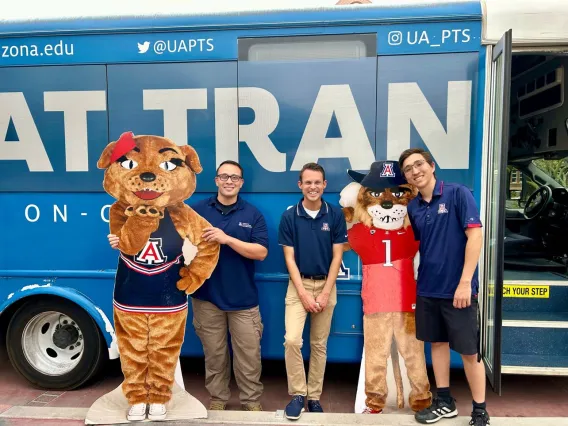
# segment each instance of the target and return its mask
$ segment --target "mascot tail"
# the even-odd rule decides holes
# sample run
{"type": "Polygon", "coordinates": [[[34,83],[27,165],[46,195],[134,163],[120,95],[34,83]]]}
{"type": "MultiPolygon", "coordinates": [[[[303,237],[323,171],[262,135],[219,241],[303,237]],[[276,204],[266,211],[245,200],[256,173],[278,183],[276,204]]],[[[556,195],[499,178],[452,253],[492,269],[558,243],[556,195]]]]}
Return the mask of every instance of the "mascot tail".
{"type": "Polygon", "coordinates": [[[391,346],[391,355],[393,372],[395,380],[397,392],[397,405],[399,409],[404,408],[404,396],[403,381],[401,372],[399,354],[394,337],[391,346]]]}

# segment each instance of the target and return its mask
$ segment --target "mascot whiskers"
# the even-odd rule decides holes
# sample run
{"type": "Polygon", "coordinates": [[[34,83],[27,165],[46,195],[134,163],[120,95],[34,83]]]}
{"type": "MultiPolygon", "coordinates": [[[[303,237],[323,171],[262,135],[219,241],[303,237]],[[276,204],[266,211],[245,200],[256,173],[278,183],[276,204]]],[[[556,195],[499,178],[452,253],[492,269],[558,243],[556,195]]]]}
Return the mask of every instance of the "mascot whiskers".
{"type": "Polygon", "coordinates": [[[217,243],[207,242],[202,239],[203,229],[211,225],[183,202],[195,192],[197,175],[202,169],[197,152],[190,146],[179,146],[167,138],[156,136],[135,136],[129,132],[123,134],[118,140],[107,145],[98,162],[98,167],[105,169],[103,188],[117,200],[110,208],[110,232],[120,237],[118,247],[120,251],[113,297],[115,328],[124,380],[122,390],[130,407],[126,418],[132,421],[145,419],[149,403],[148,419],[153,420],[164,420],[167,412],[166,405],[171,400],[175,370],[185,332],[188,304],[187,295],[197,290],[211,274],[217,263],[220,249],[217,243]]]}
{"type": "Polygon", "coordinates": [[[348,174],[355,180],[342,190],[340,200],[348,226],[348,241],[350,246],[360,257],[363,267],[363,276],[361,293],[363,306],[364,341],[365,407],[364,414],[380,414],[387,403],[387,369],[388,359],[391,354],[397,391],[397,408],[403,408],[404,400],[398,353],[403,356],[410,385],[409,406],[414,411],[419,411],[429,406],[431,402],[430,384],[427,375],[423,342],[418,341],[415,336],[416,272],[419,243],[415,239],[407,214],[407,205],[416,194],[415,188],[405,182],[397,163],[392,161],[379,161],[373,163],[368,175],[349,170],[348,174]]]}

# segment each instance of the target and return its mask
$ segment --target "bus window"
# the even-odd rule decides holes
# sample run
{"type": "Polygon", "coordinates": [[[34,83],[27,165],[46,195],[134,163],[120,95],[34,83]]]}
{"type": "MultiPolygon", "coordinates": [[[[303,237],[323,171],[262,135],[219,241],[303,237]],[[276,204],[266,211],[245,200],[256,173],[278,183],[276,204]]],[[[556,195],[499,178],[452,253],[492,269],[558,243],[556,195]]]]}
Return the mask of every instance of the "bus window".
{"type": "Polygon", "coordinates": [[[527,200],[539,186],[529,175],[525,174],[519,169],[513,166],[507,166],[507,175],[508,175],[506,192],[507,196],[506,201],[506,209],[522,210],[524,207],[527,200]]]}

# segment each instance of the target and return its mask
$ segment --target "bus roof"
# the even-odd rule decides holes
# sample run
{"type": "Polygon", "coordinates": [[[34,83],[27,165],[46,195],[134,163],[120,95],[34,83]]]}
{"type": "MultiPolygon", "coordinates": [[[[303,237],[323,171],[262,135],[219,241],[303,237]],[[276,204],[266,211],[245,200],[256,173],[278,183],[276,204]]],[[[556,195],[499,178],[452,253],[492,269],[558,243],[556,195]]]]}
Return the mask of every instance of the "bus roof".
{"type": "Polygon", "coordinates": [[[513,28],[513,44],[518,45],[568,45],[568,1],[549,0],[371,0],[372,4],[337,5],[338,0],[217,0],[213,1],[199,0],[100,0],[85,2],[74,0],[53,0],[41,3],[34,0],[7,1],[0,16],[0,35],[23,35],[54,33],[78,33],[147,30],[155,31],[181,29],[223,29],[243,27],[296,26],[305,25],[314,26],[347,23],[392,23],[406,21],[433,21],[469,19],[483,19],[483,43],[495,44],[508,29],[513,28]]]}
{"type": "Polygon", "coordinates": [[[482,0],[483,10],[483,43],[495,44],[507,30],[512,29],[513,44],[520,46],[561,45],[568,46],[568,1],[564,0],[482,0]]]}
{"type": "Polygon", "coordinates": [[[79,2],[75,0],[54,0],[40,3],[35,0],[10,1],[3,6],[0,18],[0,35],[23,35],[28,36],[32,33],[119,31],[205,28],[210,29],[240,27],[286,25],[298,26],[304,23],[308,25],[323,25],[338,24],[342,22],[359,23],[392,22],[458,19],[481,19],[481,6],[478,0],[371,0],[373,4],[337,5],[338,0],[272,0],[262,2],[258,0],[162,0],[158,1],[138,0],[99,0],[87,2],[79,2]]]}

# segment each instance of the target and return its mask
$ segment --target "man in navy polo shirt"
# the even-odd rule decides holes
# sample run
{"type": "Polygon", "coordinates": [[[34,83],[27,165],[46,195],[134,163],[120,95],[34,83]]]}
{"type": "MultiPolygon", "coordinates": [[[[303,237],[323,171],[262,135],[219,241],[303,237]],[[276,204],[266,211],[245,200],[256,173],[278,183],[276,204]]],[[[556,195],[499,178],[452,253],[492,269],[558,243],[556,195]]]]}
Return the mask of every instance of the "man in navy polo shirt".
{"type": "MultiPolygon", "coordinates": [[[[242,407],[245,411],[261,411],[262,407],[259,401],[263,388],[261,381],[261,353],[260,344],[263,328],[259,308],[257,287],[254,281],[255,260],[264,260],[268,253],[268,234],[264,218],[258,210],[238,195],[244,182],[242,167],[235,161],[225,161],[218,167],[215,179],[218,190],[216,195],[192,205],[193,209],[213,226],[205,230],[203,238],[208,241],[218,241],[221,245],[219,261],[210,278],[192,295],[193,325],[202,343],[205,357],[205,385],[211,397],[209,410],[224,410],[230,397],[229,387],[231,372],[227,336],[230,331],[234,358],[234,368],[236,381],[239,388],[242,407]]],[[[107,236],[112,247],[117,248],[119,238],[111,234],[107,236]]]]}
{"type": "Polygon", "coordinates": [[[229,385],[231,374],[227,335],[230,331],[234,360],[234,370],[242,408],[246,411],[262,411],[259,400],[264,387],[261,382],[261,351],[260,344],[263,328],[259,309],[258,292],[254,279],[255,269],[255,260],[264,260],[268,253],[268,233],[264,217],[257,208],[247,202],[238,195],[243,183],[243,169],[236,161],[225,161],[218,167],[215,182],[218,188],[218,194],[190,206],[213,226],[205,230],[203,237],[206,241],[216,241],[222,244],[218,263],[211,276],[192,296],[193,322],[197,334],[203,345],[205,360],[205,385],[210,394],[209,410],[224,410],[230,397],[229,385]]]}
{"type": "Polygon", "coordinates": [[[344,243],[347,242],[346,222],[342,210],[338,207],[323,200],[322,195],[327,184],[324,169],[316,163],[308,163],[301,169],[298,185],[303,194],[303,199],[286,211],[281,218],[278,240],[283,247],[286,264],[290,277],[285,302],[285,359],[289,393],[293,398],[286,408],[285,414],[288,419],[297,420],[304,410],[306,397],[309,412],[323,412],[320,402],[326,362],[327,340],[329,335],[334,308],[337,302],[337,296],[335,283],[341,264],[344,243]],[[301,348],[303,343],[302,336],[308,312],[311,314],[310,343],[311,348],[308,382],[306,379],[301,348]]]}
{"type": "Polygon", "coordinates": [[[478,305],[477,298],[479,285],[477,268],[482,242],[481,223],[477,206],[470,190],[462,185],[442,182],[436,179],[434,162],[429,152],[422,149],[408,149],[401,154],[399,164],[408,182],[418,188],[420,194],[408,204],[408,212],[416,240],[420,241],[420,263],[418,271],[416,317],[416,335],[419,340],[431,343],[432,361],[437,387],[437,396],[430,407],[417,413],[415,417],[418,422],[426,424],[434,423],[443,418],[457,417],[458,413],[449,389],[450,348],[461,354],[473,401],[472,420],[470,424],[476,426],[486,426],[489,422],[489,416],[486,410],[485,397],[485,370],[479,356],[478,305]]]}

